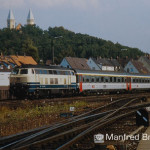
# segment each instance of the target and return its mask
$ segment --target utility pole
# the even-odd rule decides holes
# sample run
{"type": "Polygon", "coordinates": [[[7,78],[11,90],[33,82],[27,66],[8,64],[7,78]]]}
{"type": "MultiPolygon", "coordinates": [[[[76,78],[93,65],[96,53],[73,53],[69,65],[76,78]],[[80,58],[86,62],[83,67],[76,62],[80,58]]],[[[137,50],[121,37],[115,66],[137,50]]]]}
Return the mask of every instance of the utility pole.
{"type": "Polygon", "coordinates": [[[55,57],[54,48],[54,39],[56,39],[61,38],[63,38],[63,36],[59,36],[57,37],[53,37],[55,38],[51,40],[53,41],[52,42],[51,45],[52,43],[52,62],[54,65],[55,61],[55,57]]]}

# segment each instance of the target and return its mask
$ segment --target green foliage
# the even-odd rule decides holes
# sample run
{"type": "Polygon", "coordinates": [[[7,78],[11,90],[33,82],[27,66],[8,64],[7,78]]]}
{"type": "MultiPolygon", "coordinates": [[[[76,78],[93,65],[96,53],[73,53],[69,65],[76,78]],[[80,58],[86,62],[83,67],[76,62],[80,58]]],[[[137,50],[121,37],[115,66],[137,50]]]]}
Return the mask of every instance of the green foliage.
{"type": "Polygon", "coordinates": [[[90,36],[85,34],[75,33],[71,31],[64,29],[64,27],[55,27],[53,28],[49,27],[48,30],[43,30],[36,26],[26,25],[27,26],[23,26],[21,30],[10,30],[6,28],[0,30],[0,51],[7,55],[13,54],[24,55],[24,54],[32,56],[38,62],[41,58],[45,63],[47,59],[51,59],[52,61],[52,54],[53,50],[52,49],[54,48],[55,59],[55,63],[60,63],[63,58],[67,56],[80,57],[88,58],[91,57],[98,57],[98,56],[110,58],[110,57],[115,58],[118,56],[123,58],[124,57],[128,56],[130,58],[137,58],[137,57],[145,54],[142,51],[137,48],[133,48],[125,46],[122,45],[118,43],[114,44],[113,42],[90,36]]]}
{"type": "Polygon", "coordinates": [[[32,40],[28,38],[29,39],[24,40],[22,44],[22,53],[23,51],[25,55],[30,56],[32,56],[37,62],[39,59],[38,51],[37,46],[36,48],[33,44],[33,41],[32,40]]]}

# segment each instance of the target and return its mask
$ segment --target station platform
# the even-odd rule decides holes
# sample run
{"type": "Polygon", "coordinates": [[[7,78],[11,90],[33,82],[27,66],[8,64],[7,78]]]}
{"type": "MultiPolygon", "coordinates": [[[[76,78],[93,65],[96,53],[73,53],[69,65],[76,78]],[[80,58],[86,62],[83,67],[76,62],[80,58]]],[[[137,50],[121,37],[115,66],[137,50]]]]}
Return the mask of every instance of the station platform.
{"type": "Polygon", "coordinates": [[[150,150],[150,131],[150,127],[148,127],[144,134],[146,134],[148,137],[149,135],[149,139],[145,140],[141,140],[138,145],[137,150],[150,150]]]}

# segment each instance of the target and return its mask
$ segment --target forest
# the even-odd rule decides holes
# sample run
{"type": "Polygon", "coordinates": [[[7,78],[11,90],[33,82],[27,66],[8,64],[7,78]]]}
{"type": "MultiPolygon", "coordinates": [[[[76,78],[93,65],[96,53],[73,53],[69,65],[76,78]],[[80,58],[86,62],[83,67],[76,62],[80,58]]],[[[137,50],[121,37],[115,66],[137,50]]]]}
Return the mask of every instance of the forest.
{"type": "Polygon", "coordinates": [[[17,30],[15,29],[11,30],[7,28],[0,29],[0,52],[4,55],[23,55],[32,56],[37,62],[41,62],[45,63],[47,59],[48,60],[52,60],[53,58],[53,50],[54,52],[54,57],[55,63],[58,64],[62,61],[63,58],[68,56],[75,57],[87,58],[91,57],[98,58],[96,57],[109,58],[118,58],[116,57],[124,58],[126,57],[135,59],[145,54],[138,48],[133,48],[109,41],[99,38],[91,36],[86,34],[76,33],[68,30],[61,26],[62,27],[53,27],[55,28],[50,27],[46,30],[44,30],[39,27],[35,25],[26,25],[21,27],[21,29],[17,30]]]}

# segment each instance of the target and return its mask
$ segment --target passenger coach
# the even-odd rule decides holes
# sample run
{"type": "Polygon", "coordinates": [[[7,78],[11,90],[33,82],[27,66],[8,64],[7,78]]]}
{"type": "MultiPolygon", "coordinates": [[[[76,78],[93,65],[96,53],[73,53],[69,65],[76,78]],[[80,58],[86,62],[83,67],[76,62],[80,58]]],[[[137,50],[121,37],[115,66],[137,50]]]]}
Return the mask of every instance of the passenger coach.
{"type": "Polygon", "coordinates": [[[77,70],[76,70],[77,80],[77,84],[80,92],[94,92],[113,91],[122,91],[141,90],[150,90],[150,75],[143,75],[137,74],[137,75],[125,73],[104,72],[97,71],[77,70]]]}

